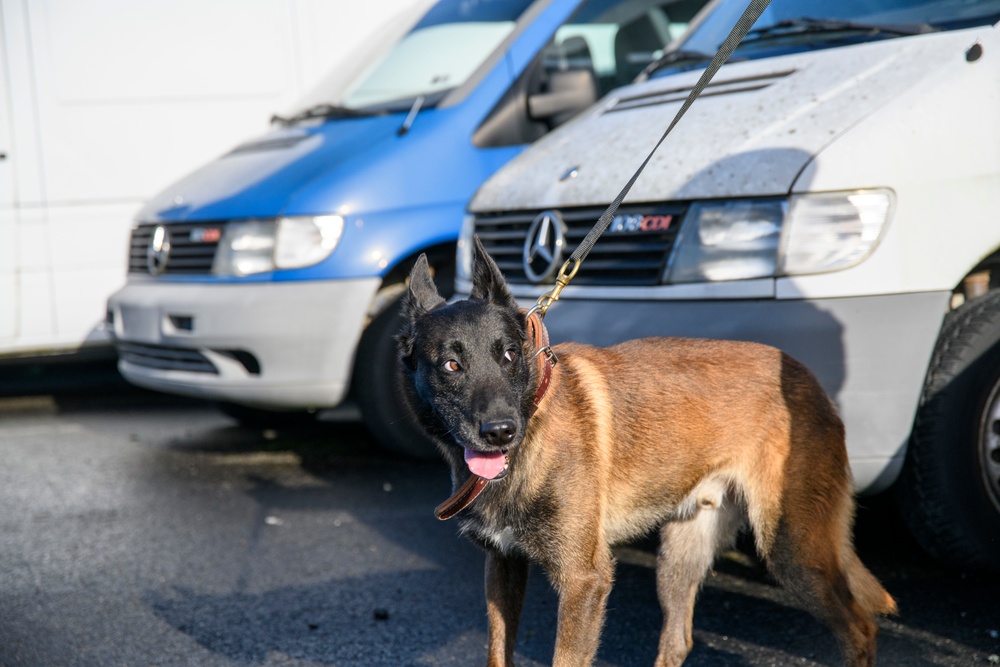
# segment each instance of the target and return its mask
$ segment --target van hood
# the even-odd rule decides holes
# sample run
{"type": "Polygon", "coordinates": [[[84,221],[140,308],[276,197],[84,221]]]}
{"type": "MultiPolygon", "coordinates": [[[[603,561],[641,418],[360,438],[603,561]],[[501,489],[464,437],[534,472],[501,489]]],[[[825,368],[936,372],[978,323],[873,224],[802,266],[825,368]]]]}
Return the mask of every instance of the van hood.
{"type": "Polygon", "coordinates": [[[138,220],[179,222],[187,220],[214,220],[280,216],[294,195],[315,181],[337,170],[349,170],[358,158],[368,154],[376,147],[396,139],[402,117],[397,114],[364,118],[336,120],[309,126],[298,126],[274,130],[244,143],[179,180],[148,201],[138,215],[138,220]]]}
{"type": "MultiPolygon", "coordinates": [[[[626,201],[633,202],[789,194],[807,163],[841,134],[941,66],[965,60],[965,52],[984,28],[901,38],[785,56],[726,64],[668,137],[634,185],[626,201]]],[[[613,200],[658,140],[701,74],[699,70],[650,80],[613,91],[591,110],[547,136],[516,158],[479,189],[470,206],[474,212],[609,204],[613,200]]]]}

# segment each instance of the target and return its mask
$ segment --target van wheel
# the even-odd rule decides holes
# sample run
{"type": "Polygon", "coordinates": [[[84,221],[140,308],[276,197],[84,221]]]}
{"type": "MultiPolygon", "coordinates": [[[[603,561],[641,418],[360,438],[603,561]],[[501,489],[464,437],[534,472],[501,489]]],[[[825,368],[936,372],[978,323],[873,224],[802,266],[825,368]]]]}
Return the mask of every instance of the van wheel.
{"type": "MultiPolygon", "coordinates": [[[[427,437],[407,406],[402,391],[402,375],[398,364],[395,337],[402,328],[403,320],[400,310],[401,298],[396,298],[377,315],[367,327],[358,346],[352,382],[352,389],[362,413],[363,420],[378,442],[389,452],[417,460],[441,460],[435,444],[427,437]]],[[[454,272],[450,267],[442,266],[434,276],[441,296],[448,297],[453,293],[454,272]]]]}
{"type": "Polygon", "coordinates": [[[1000,292],[991,292],[967,303],[947,315],[930,365],[897,493],[902,513],[914,537],[929,554],[952,565],[1000,571],[1000,292]]]}

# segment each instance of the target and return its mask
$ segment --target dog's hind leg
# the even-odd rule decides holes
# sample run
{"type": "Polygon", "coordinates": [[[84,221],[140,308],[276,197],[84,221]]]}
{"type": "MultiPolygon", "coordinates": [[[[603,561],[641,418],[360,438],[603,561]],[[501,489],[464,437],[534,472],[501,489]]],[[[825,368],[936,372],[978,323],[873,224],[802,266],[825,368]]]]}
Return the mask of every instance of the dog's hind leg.
{"type": "Polygon", "coordinates": [[[664,623],[660,639],[656,667],[679,667],[693,647],[692,626],[694,604],[700,585],[720,552],[732,546],[745,520],[745,512],[741,502],[731,496],[727,497],[722,484],[711,484],[706,487],[697,489],[692,498],[698,504],[692,517],[668,521],[661,530],[661,542],[657,565],[657,581],[658,595],[664,615],[664,623]]]}
{"type": "Polygon", "coordinates": [[[780,467],[759,465],[752,470],[747,496],[758,548],[774,578],[802,600],[809,611],[832,630],[839,644],[845,664],[851,667],[871,667],[875,664],[877,628],[874,615],[895,612],[895,602],[857,558],[852,545],[854,505],[843,423],[816,379],[802,365],[783,354],[781,376],[782,411],[775,412],[774,425],[785,427],[771,429],[771,443],[764,443],[767,452],[788,452],[780,467]],[[780,498],[780,506],[773,503],[774,498],[780,498]]]}
{"type": "Polygon", "coordinates": [[[767,558],[769,569],[775,578],[787,589],[793,591],[815,617],[829,627],[837,639],[845,664],[849,667],[873,667],[875,660],[877,627],[871,615],[864,610],[851,592],[846,574],[836,561],[836,555],[832,549],[809,551],[804,551],[802,546],[789,542],[779,533],[775,545],[776,556],[772,555],[767,558]]]}
{"type": "Polygon", "coordinates": [[[895,613],[895,602],[857,558],[850,541],[852,505],[846,490],[840,497],[819,501],[811,507],[793,505],[788,507],[765,559],[772,574],[785,588],[795,593],[813,615],[831,629],[839,644],[845,665],[852,667],[872,667],[875,663],[878,626],[873,617],[876,613],[895,613]]]}
{"type": "Polygon", "coordinates": [[[515,556],[507,556],[491,550],[487,552],[485,576],[488,628],[488,667],[513,667],[513,655],[517,629],[519,622],[526,589],[529,570],[529,560],[515,556]]]}

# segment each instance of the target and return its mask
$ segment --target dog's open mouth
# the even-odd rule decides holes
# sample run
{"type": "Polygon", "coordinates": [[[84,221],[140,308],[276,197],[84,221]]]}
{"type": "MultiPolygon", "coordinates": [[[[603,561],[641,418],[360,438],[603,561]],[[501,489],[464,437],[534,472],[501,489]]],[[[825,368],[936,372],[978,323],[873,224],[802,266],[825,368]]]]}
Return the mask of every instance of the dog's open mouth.
{"type": "Polygon", "coordinates": [[[509,457],[505,452],[499,451],[488,453],[484,453],[465,448],[465,460],[470,471],[474,474],[487,480],[493,480],[502,478],[506,473],[509,466],[509,457]]]}

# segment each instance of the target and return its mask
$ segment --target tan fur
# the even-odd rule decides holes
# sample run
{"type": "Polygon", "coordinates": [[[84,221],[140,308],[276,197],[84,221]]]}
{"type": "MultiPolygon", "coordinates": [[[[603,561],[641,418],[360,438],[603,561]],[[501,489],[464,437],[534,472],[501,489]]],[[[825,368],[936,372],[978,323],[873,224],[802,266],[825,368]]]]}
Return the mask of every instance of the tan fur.
{"type": "Polygon", "coordinates": [[[489,666],[510,667],[529,558],[543,563],[560,595],[558,631],[554,666],[587,666],[593,661],[613,573],[611,546],[659,528],[663,539],[658,568],[658,592],[666,615],[656,666],[680,666],[692,646],[691,619],[695,595],[716,554],[731,545],[743,524],[752,528],[760,554],[776,578],[833,630],[850,667],[871,667],[875,658],[876,614],[894,613],[896,604],[856,557],[851,542],[854,507],[842,425],[829,398],[806,368],[774,348],[749,343],[649,338],[602,349],[570,343],[555,348],[559,358],[550,386],[519,445],[512,450],[508,478],[490,485],[462,517],[463,530],[489,548],[486,580],[490,635],[489,666]]]}
{"type": "Polygon", "coordinates": [[[534,355],[545,343],[544,329],[526,318],[507,288],[502,274],[476,237],[471,298],[447,305],[435,288],[425,255],[417,259],[403,303],[404,326],[397,340],[408,402],[451,466],[455,488],[464,496],[468,477],[482,493],[458,515],[461,530],[487,550],[485,586],[489,627],[488,666],[511,667],[530,560],[543,565],[560,597],[554,667],[585,667],[593,663],[615,569],[610,546],[659,529],[661,544],[657,560],[657,592],[665,615],[656,667],[679,667],[691,650],[693,609],[698,589],[719,552],[733,544],[743,526],[752,528],[758,550],[772,574],[834,632],[848,667],[871,667],[875,660],[877,627],[874,615],[895,612],[895,602],[858,560],[851,543],[854,507],[843,425],[830,399],[805,367],[776,349],[751,343],[664,338],[636,340],[603,349],[571,343],[555,347],[560,360],[540,401],[546,368],[534,355]],[[473,469],[497,476],[489,483],[469,477],[473,469]],[[506,475],[496,471],[497,454],[506,454],[506,475]]]}

